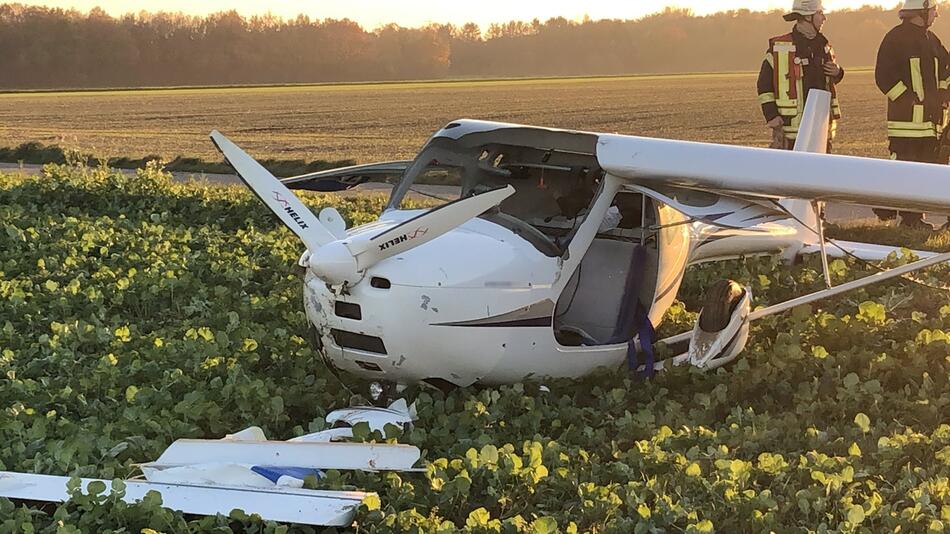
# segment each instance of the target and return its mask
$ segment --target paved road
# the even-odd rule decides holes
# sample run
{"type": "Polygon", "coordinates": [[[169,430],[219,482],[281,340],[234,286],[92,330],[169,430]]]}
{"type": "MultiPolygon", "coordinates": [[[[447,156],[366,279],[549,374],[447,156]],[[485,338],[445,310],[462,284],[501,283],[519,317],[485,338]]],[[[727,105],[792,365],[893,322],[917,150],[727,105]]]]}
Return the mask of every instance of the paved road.
{"type": "MultiPolygon", "coordinates": [[[[876,220],[873,212],[868,208],[857,206],[837,204],[829,204],[826,208],[826,219],[830,222],[856,222],[866,220],[876,220]]],[[[181,181],[197,180],[218,184],[241,185],[240,181],[235,175],[225,174],[205,174],[173,172],[174,178],[181,181]]],[[[367,183],[341,194],[346,195],[370,193],[388,194],[391,188],[388,184],[374,183],[367,183]]],[[[42,165],[23,165],[4,163],[0,163],[0,172],[12,172],[21,171],[30,175],[40,174],[42,165]]],[[[445,186],[420,186],[419,189],[434,195],[445,194],[445,186]]],[[[942,223],[944,219],[940,216],[931,215],[927,218],[932,222],[942,223]]],[[[122,170],[128,174],[134,174],[134,170],[122,170]]]]}

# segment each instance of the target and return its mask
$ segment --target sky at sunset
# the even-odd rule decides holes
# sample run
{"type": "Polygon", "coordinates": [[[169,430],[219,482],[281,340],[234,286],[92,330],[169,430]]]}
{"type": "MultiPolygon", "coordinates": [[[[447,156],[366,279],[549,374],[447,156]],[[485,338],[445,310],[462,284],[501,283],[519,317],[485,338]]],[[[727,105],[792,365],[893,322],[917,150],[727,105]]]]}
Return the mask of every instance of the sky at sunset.
{"type": "MultiPolygon", "coordinates": [[[[393,22],[405,27],[417,27],[432,22],[462,24],[469,21],[478,23],[484,31],[490,23],[517,20],[545,19],[558,16],[580,21],[586,15],[594,19],[612,18],[629,19],[638,18],[668,6],[689,8],[700,15],[723,10],[746,8],[754,10],[787,9],[791,4],[791,0],[679,0],[673,2],[634,0],[599,0],[584,2],[573,0],[483,0],[472,2],[444,0],[273,0],[266,2],[247,0],[164,0],[160,2],[141,0],[49,0],[36,2],[26,1],[20,3],[57,7],[74,8],[85,12],[97,5],[113,15],[143,11],[178,11],[198,15],[234,9],[245,15],[262,14],[268,12],[286,18],[302,13],[316,19],[333,18],[348,18],[359,23],[367,29],[372,29],[382,24],[393,22]]],[[[896,6],[896,0],[824,0],[826,11],[859,7],[865,4],[896,6]]]]}

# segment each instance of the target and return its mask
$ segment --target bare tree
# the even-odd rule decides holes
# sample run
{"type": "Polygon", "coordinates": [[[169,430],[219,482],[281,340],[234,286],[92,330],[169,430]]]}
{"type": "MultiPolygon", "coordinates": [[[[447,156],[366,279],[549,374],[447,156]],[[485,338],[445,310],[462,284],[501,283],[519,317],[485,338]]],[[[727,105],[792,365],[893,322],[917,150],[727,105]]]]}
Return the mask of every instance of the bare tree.
{"type": "MultiPolygon", "coordinates": [[[[269,14],[247,18],[232,10],[203,17],[164,13],[141,13],[114,18],[98,8],[84,14],[74,10],[0,3],[0,88],[47,88],[242,84],[409,79],[480,76],[535,76],[757,70],[769,36],[789,31],[779,12],[730,11],[697,18],[689,10],[670,9],[636,20],[570,20],[560,17],[491,24],[484,33],[477,24],[433,24],[420,28],[406,28],[390,24],[369,32],[351,20],[313,20],[303,15],[287,20],[269,14]]],[[[880,38],[897,22],[896,11],[866,7],[832,14],[826,29],[844,66],[872,66],[880,38]]],[[[939,18],[935,30],[938,35],[950,28],[950,17],[939,18]]]]}

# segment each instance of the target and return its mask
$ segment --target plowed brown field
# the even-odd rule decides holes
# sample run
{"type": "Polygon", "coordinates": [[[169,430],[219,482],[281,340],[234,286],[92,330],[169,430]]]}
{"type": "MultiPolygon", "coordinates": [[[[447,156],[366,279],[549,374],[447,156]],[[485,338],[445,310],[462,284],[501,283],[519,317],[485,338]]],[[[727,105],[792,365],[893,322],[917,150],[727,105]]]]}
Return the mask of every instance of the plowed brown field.
{"type": "MultiPolygon", "coordinates": [[[[763,146],[768,138],[757,104],[753,73],[651,77],[600,78],[244,88],[0,94],[0,146],[12,147],[28,140],[77,148],[107,157],[159,155],[169,159],[179,155],[219,160],[206,134],[213,128],[220,129],[259,157],[282,159],[350,159],[365,162],[411,157],[432,132],[453,119],[464,117],[565,128],[763,146]]],[[[849,72],[840,88],[844,118],[839,133],[836,152],[879,157],[885,155],[884,98],[875,88],[871,72],[849,72]]]]}

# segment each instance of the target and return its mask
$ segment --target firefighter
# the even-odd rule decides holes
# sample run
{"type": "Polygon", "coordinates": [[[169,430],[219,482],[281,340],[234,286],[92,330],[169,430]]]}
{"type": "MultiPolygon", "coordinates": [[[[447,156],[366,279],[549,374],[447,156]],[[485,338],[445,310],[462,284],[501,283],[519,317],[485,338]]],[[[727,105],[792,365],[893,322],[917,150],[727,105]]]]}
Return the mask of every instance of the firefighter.
{"type": "MultiPolygon", "coordinates": [[[[938,163],[940,154],[938,141],[947,123],[946,105],[950,71],[946,50],[934,33],[929,30],[937,16],[937,0],[906,0],[899,13],[902,22],[885,36],[879,48],[875,71],[876,85],[888,98],[887,119],[890,157],[895,160],[938,163]]],[[[901,225],[913,228],[933,229],[923,218],[923,213],[901,212],[901,225]]],[[[896,211],[874,209],[881,221],[893,220],[897,215],[896,211]]]]}
{"type": "Polygon", "coordinates": [[[837,63],[834,51],[821,29],[826,20],[820,0],[794,0],[791,12],[784,16],[785,21],[796,22],[791,32],[770,39],[767,53],[761,67],[757,85],[760,104],[768,127],[772,130],[772,148],[791,150],[794,146],[809,90],[815,88],[830,91],[832,95],[831,122],[829,126],[829,152],[841,112],[836,93],[835,85],[841,82],[845,73],[837,63]]]}

